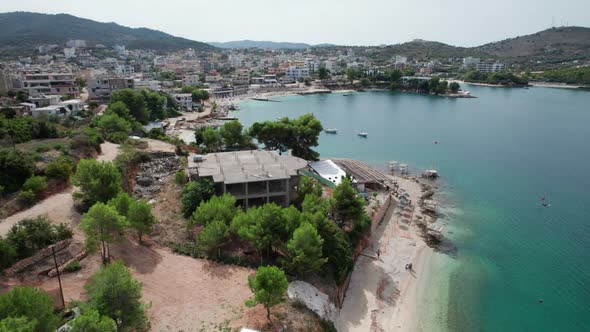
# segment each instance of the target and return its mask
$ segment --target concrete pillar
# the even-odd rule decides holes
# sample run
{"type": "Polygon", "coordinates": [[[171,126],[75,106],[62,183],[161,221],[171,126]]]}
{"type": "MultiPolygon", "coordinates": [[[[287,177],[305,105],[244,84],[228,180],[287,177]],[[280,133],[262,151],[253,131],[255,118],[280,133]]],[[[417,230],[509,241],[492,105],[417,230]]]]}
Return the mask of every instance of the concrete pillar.
{"type": "Polygon", "coordinates": [[[268,180],[264,182],[266,182],[266,202],[268,205],[269,201],[270,191],[269,185],[269,182],[268,180]]]}
{"type": "Polygon", "coordinates": [[[248,199],[249,201],[248,194],[248,182],[245,182],[245,206],[247,210],[249,207],[249,203],[248,199]]]}

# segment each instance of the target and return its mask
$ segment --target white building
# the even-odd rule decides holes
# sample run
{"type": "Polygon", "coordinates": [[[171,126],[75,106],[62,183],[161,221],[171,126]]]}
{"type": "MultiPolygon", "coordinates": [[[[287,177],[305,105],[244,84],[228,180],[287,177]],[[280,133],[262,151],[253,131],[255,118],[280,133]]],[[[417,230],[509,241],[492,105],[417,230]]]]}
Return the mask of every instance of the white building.
{"type": "Polygon", "coordinates": [[[293,80],[297,80],[301,78],[308,78],[310,74],[309,73],[309,69],[304,67],[295,66],[291,66],[286,69],[285,70],[285,77],[286,77],[293,80]]]}
{"type": "Polygon", "coordinates": [[[491,73],[503,71],[505,70],[505,64],[499,63],[480,63],[476,65],[476,67],[480,72],[487,73],[491,73]]]}
{"type": "Polygon", "coordinates": [[[135,75],[135,70],[134,66],[130,65],[118,65],[115,67],[115,71],[118,75],[123,76],[132,76],[134,73],[135,75]]]}
{"type": "Polygon", "coordinates": [[[232,83],[235,85],[249,85],[250,83],[250,71],[247,69],[240,69],[238,70],[237,70],[232,79],[232,83]]]}
{"type": "Polygon", "coordinates": [[[407,64],[408,60],[406,56],[396,55],[395,58],[395,64],[407,64]]]}
{"type": "Polygon", "coordinates": [[[338,69],[338,66],[336,62],[334,61],[328,60],[324,62],[324,64],[325,68],[332,73],[336,73],[338,69]]]}
{"type": "Polygon", "coordinates": [[[84,40],[71,40],[66,43],[66,45],[67,47],[72,48],[82,48],[86,47],[86,41],[84,40]]]}
{"type": "Polygon", "coordinates": [[[156,80],[143,80],[135,79],[134,82],[134,89],[138,90],[145,89],[156,91],[160,91],[161,89],[161,82],[156,80]]]}
{"type": "Polygon", "coordinates": [[[56,105],[51,105],[44,107],[38,108],[34,108],[31,110],[31,114],[34,118],[43,115],[50,117],[55,116],[61,117],[66,116],[74,112],[79,111],[84,109],[84,102],[78,99],[67,100],[56,105]]]}
{"type": "Polygon", "coordinates": [[[476,65],[480,63],[480,58],[468,57],[464,58],[463,59],[463,66],[467,67],[468,66],[476,65]]]}
{"type": "Polygon", "coordinates": [[[200,80],[200,75],[196,74],[187,74],[182,77],[183,85],[188,86],[195,86],[201,83],[200,80]]]}
{"type": "Polygon", "coordinates": [[[192,111],[193,107],[192,94],[188,93],[182,93],[180,94],[172,94],[172,96],[176,101],[181,111],[192,111]]]}
{"type": "Polygon", "coordinates": [[[66,59],[73,58],[77,57],[76,56],[76,49],[74,48],[64,48],[64,55],[66,59]]]}

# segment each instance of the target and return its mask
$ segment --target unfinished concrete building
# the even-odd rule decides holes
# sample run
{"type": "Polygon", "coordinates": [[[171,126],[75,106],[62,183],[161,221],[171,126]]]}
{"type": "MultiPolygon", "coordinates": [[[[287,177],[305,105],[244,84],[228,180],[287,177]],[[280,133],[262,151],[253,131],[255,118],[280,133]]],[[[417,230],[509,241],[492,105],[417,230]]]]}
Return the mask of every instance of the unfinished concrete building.
{"type": "Polygon", "coordinates": [[[243,207],[257,206],[267,203],[273,202],[280,206],[287,207],[296,197],[296,188],[299,183],[299,170],[307,167],[307,162],[300,158],[289,156],[280,155],[276,152],[251,150],[253,151],[244,151],[213,153],[205,155],[190,155],[189,160],[189,174],[192,180],[204,179],[208,178],[213,180],[217,194],[229,193],[234,196],[243,207]]]}

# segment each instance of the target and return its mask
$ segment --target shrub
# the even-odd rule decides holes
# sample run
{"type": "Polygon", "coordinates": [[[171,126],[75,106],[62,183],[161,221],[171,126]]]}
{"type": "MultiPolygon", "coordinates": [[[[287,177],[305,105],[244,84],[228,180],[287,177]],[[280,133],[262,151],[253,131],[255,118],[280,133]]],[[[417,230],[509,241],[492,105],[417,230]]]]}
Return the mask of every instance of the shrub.
{"type": "Polygon", "coordinates": [[[152,128],[148,133],[148,137],[152,139],[158,139],[165,138],[166,136],[165,132],[162,129],[158,128],[152,128]]]}
{"type": "Polygon", "coordinates": [[[27,179],[33,175],[34,169],[33,161],[30,155],[21,151],[12,149],[0,149],[0,175],[0,186],[3,186],[5,191],[8,193],[13,192],[19,189],[27,179]]]}
{"type": "Polygon", "coordinates": [[[19,194],[19,198],[23,201],[28,204],[31,204],[35,202],[37,198],[37,195],[31,190],[22,190],[19,194]]]}
{"type": "Polygon", "coordinates": [[[31,191],[36,195],[37,195],[47,188],[47,181],[45,177],[39,176],[35,176],[28,178],[23,185],[22,188],[23,191],[31,191]]]}
{"type": "Polygon", "coordinates": [[[109,133],[106,137],[107,140],[114,143],[119,144],[120,144],[126,141],[128,137],[128,134],[125,132],[112,132],[114,133],[109,133]]]}
{"type": "MultiPolygon", "coordinates": [[[[8,247],[14,248],[14,257],[16,261],[33,255],[39,250],[59,241],[72,238],[72,230],[64,224],[57,226],[51,225],[48,219],[44,217],[38,217],[35,219],[25,219],[20,221],[11,228],[6,237],[6,247],[2,255],[4,257],[8,257],[12,249],[8,249],[8,247]]],[[[7,263],[4,267],[11,265],[7,263]]]]}
{"type": "Polygon", "coordinates": [[[188,182],[188,178],[186,172],[183,170],[182,170],[175,173],[175,183],[181,186],[187,183],[188,182]]]}
{"type": "Polygon", "coordinates": [[[80,270],[81,269],[81,265],[80,265],[79,261],[74,261],[70,263],[64,268],[64,271],[69,272],[75,272],[80,270]]]}
{"type": "Polygon", "coordinates": [[[187,218],[191,216],[191,215],[200,204],[201,202],[209,200],[214,194],[213,182],[210,180],[200,180],[196,181],[190,182],[183,188],[181,196],[182,210],[183,215],[187,218]]]}
{"type": "Polygon", "coordinates": [[[61,156],[58,159],[48,164],[45,171],[45,174],[50,177],[64,180],[69,179],[73,168],[75,164],[74,160],[71,157],[61,156]]]}
{"type": "Polygon", "coordinates": [[[99,162],[93,159],[83,159],[78,164],[76,172],[71,179],[74,185],[78,186],[79,191],[75,193],[75,198],[81,198],[84,202],[90,206],[97,202],[106,202],[117,195],[121,189],[121,175],[114,165],[109,162],[99,162]]]}
{"type": "Polygon", "coordinates": [[[54,332],[59,323],[59,318],[53,314],[53,301],[46,292],[35,288],[27,287],[16,287],[11,289],[0,297],[0,319],[4,319],[8,317],[26,317],[28,322],[35,321],[36,325],[35,331],[40,332],[54,332]]]}
{"type": "Polygon", "coordinates": [[[41,144],[43,145],[38,145],[35,149],[36,152],[41,153],[46,152],[51,150],[51,148],[50,146],[46,144],[41,144]]]}

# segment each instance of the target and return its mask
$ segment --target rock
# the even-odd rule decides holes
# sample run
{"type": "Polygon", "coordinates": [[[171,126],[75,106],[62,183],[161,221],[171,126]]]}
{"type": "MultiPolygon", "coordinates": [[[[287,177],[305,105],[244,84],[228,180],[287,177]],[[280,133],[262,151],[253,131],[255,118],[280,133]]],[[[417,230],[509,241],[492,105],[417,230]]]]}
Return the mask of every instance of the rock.
{"type": "Polygon", "coordinates": [[[136,184],[145,187],[149,187],[153,182],[153,180],[147,177],[142,177],[137,179],[136,184]]]}
{"type": "Polygon", "coordinates": [[[156,201],[155,199],[152,199],[148,201],[148,204],[153,205],[157,202],[156,201]]]}
{"type": "Polygon", "coordinates": [[[336,308],[335,304],[330,301],[329,296],[321,292],[312,285],[306,282],[297,280],[290,283],[287,290],[289,299],[294,300],[292,301],[298,300],[305,304],[305,306],[314,312],[323,319],[335,323],[338,315],[338,311],[336,308]]]}

